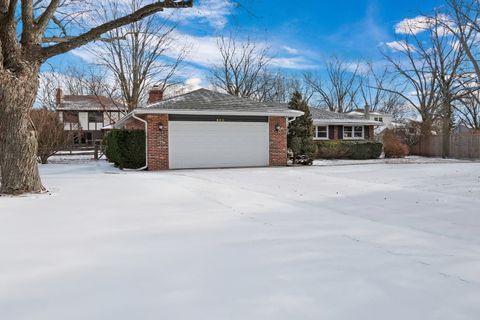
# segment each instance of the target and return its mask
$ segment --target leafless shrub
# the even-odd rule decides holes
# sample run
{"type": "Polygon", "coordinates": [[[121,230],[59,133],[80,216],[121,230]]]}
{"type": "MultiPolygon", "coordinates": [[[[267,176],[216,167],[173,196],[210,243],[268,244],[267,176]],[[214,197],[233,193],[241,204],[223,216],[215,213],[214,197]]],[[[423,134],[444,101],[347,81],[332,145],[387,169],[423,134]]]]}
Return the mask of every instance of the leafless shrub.
{"type": "Polygon", "coordinates": [[[54,155],[67,146],[70,140],[69,136],[66,135],[56,113],[45,108],[33,109],[31,112],[31,118],[36,130],[38,145],[37,157],[42,164],[48,163],[48,158],[54,155]]]}
{"type": "Polygon", "coordinates": [[[387,130],[383,134],[383,141],[385,157],[388,158],[402,158],[406,157],[409,153],[409,149],[407,145],[401,141],[401,140],[393,130],[387,130]]]}

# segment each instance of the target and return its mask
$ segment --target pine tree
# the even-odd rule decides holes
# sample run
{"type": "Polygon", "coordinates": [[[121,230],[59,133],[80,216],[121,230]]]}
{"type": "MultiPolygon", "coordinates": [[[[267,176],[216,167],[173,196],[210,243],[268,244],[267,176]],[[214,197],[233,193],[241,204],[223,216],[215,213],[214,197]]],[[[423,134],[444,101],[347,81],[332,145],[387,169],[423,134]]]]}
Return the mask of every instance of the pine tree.
{"type": "Polygon", "coordinates": [[[314,131],[314,127],[309,107],[307,103],[303,98],[300,92],[297,91],[293,93],[289,106],[290,109],[297,110],[304,112],[304,115],[291,122],[289,126],[288,139],[288,148],[292,151],[294,162],[297,156],[305,155],[311,158],[315,156],[317,149],[316,145],[313,139],[314,131]]]}

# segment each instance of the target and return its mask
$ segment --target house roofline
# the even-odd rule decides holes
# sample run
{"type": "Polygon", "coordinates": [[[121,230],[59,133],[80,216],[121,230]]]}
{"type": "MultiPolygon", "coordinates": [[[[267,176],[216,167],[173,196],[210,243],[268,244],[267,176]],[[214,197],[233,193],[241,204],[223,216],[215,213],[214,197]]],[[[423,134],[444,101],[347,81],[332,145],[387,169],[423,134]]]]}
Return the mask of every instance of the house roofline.
{"type": "Polygon", "coordinates": [[[382,127],[380,126],[385,126],[385,123],[377,121],[370,121],[364,120],[366,121],[352,119],[346,120],[317,120],[313,119],[313,124],[316,125],[368,125],[377,126],[382,127]]]}
{"type": "Polygon", "coordinates": [[[301,116],[305,113],[295,110],[287,110],[283,112],[270,112],[228,111],[206,110],[180,110],[176,109],[164,110],[160,110],[156,109],[152,110],[146,109],[136,109],[128,114],[117,122],[115,123],[114,127],[116,128],[121,127],[124,123],[135,115],[162,114],[171,114],[194,115],[209,115],[232,116],[274,116],[290,118],[296,118],[301,116]]]}

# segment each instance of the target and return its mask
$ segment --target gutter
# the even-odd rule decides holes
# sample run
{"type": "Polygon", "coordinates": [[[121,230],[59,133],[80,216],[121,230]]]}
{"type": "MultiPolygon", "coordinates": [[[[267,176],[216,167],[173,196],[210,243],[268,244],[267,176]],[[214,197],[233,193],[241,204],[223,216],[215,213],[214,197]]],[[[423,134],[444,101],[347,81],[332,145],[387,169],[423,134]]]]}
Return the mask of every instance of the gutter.
{"type": "Polygon", "coordinates": [[[210,115],[229,116],[227,115],[236,116],[268,116],[291,117],[298,117],[303,115],[303,112],[295,110],[290,110],[274,112],[236,111],[209,110],[190,110],[168,109],[161,109],[145,108],[135,110],[135,114],[172,114],[195,115],[210,115]]]}

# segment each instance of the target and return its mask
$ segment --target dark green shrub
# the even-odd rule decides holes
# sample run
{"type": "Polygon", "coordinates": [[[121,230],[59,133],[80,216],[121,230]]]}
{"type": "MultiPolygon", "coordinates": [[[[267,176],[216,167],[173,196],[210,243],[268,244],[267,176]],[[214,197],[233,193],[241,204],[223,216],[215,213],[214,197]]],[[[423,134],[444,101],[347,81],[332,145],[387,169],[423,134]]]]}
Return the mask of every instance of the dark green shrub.
{"type": "Polygon", "coordinates": [[[297,157],[304,155],[308,157],[313,158],[317,152],[316,145],[313,139],[314,128],[308,104],[303,98],[301,92],[295,91],[292,96],[289,106],[290,109],[297,110],[304,112],[304,115],[297,118],[289,124],[287,139],[288,148],[293,155],[294,162],[297,157]]]}
{"type": "Polygon", "coordinates": [[[106,155],[109,161],[115,163],[115,165],[123,169],[124,168],[135,169],[143,167],[145,164],[146,159],[145,148],[145,132],[142,130],[124,130],[114,129],[107,134],[103,141],[106,146],[106,155]]]}
{"type": "Polygon", "coordinates": [[[326,159],[374,159],[379,158],[382,152],[382,143],[374,141],[356,141],[337,140],[333,141],[317,141],[318,152],[317,153],[317,158],[326,159]]]}

